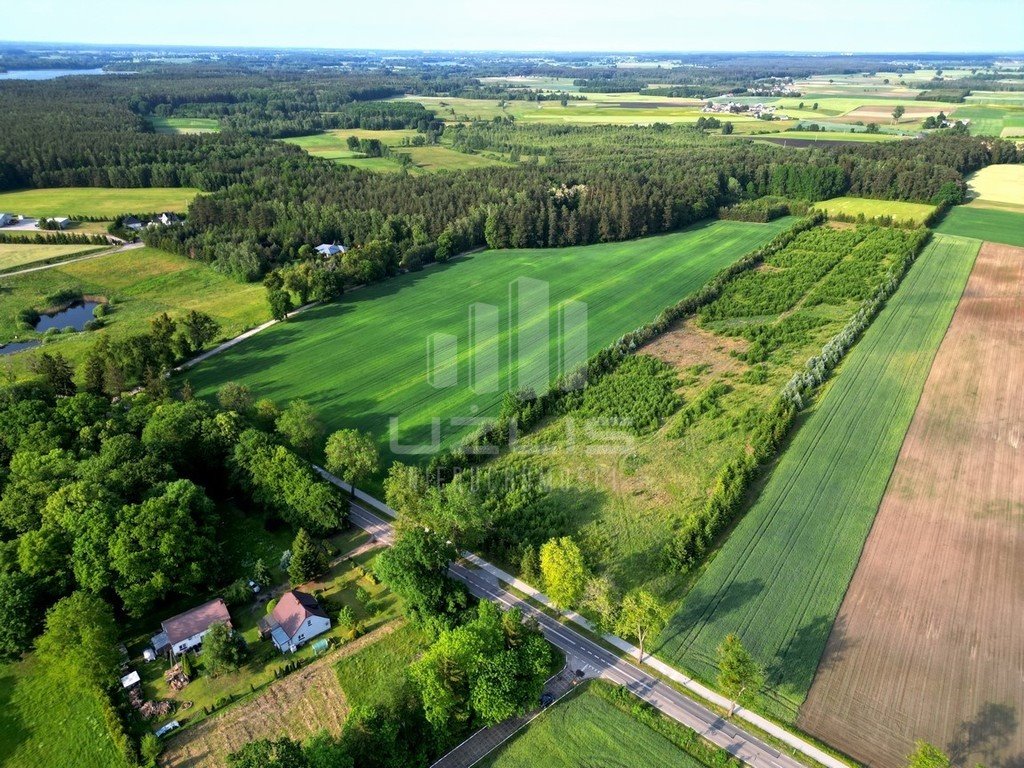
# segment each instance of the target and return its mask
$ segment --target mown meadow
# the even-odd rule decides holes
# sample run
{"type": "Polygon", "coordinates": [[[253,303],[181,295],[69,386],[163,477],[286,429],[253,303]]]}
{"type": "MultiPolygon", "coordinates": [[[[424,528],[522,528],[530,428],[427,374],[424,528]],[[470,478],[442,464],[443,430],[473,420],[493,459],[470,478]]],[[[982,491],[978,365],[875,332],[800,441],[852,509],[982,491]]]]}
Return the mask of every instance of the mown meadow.
{"type": "Polygon", "coordinates": [[[709,681],[715,676],[715,649],[727,634],[735,632],[768,672],[768,690],[763,707],[780,718],[792,721],[808,690],[915,409],[933,359],[961,295],[979,247],[975,241],[937,236],[911,269],[898,291],[842,364],[833,382],[805,418],[757,498],[692,588],[660,639],[659,655],[709,681]]]}
{"type": "Polygon", "coordinates": [[[182,187],[117,188],[68,187],[64,188],[34,189],[0,193],[0,211],[34,217],[83,216],[109,218],[125,213],[152,213],[166,211],[184,212],[193,198],[199,193],[199,189],[182,187]]]}
{"type": "Polygon", "coordinates": [[[188,377],[200,395],[211,398],[226,381],[241,381],[258,395],[283,403],[302,397],[318,410],[329,431],[351,426],[375,434],[388,459],[400,452],[405,461],[416,461],[432,449],[432,420],[437,419],[441,445],[451,445],[470,431],[476,424],[452,424],[450,419],[494,416],[507,389],[529,383],[545,389],[557,371],[559,311],[568,301],[587,304],[586,324],[569,322],[564,345],[592,354],[700,287],[713,275],[789,226],[790,220],[782,219],[767,225],[724,221],[699,225],[674,234],[626,242],[554,249],[486,251],[355,291],[272,328],[195,368],[188,377]],[[428,376],[428,338],[445,333],[451,355],[432,386],[428,376]],[[492,307],[497,333],[482,333],[470,344],[469,317],[482,304],[492,307]],[[515,301],[521,312],[517,333],[513,335],[508,316],[510,286],[518,289],[515,301]],[[519,377],[511,382],[510,344],[516,335],[519,377]],[[470,364],[475,358],[478,366],[475,392],[470,385],[470,364]],[[398,451],[388,449],[391,434],[402,443],[398,451]],[[427,446],[420,454],[406,453],[408,446],[427,446]],[[524,381],[523,371],[533,371],[532,378],[524,381]],[[522,277],[534,282],[513,284],[522,277]]]}

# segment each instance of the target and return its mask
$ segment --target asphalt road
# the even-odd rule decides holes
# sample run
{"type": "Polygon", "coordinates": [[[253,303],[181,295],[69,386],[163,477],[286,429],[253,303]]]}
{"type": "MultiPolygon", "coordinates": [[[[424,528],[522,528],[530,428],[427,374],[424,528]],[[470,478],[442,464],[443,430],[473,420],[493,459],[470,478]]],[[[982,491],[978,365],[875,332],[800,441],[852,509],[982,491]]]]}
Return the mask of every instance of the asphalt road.
{"type": "MultiPolygon", "coordinates": [[[[669,717],[693,729],[710,741],[720,746],[746,763],[761,768],[803,768],[802,764],[777,750],[631,663],[619,657],[587,637],[564,625],[501,587],[495,579],[484,572],[453,563],[449,571],[453,577],[466,584],[472,594],[479,598],[491,600],[505,608],[518,607],[524,615],[536,618],[546,638],[567,655],[583,659],[600,677],[625,687],[669,717]]],[[[395,539],[392,526],[382,518],[353,501],[351,505],[350,521],[384,543],[389,544],[395,539]]]]}

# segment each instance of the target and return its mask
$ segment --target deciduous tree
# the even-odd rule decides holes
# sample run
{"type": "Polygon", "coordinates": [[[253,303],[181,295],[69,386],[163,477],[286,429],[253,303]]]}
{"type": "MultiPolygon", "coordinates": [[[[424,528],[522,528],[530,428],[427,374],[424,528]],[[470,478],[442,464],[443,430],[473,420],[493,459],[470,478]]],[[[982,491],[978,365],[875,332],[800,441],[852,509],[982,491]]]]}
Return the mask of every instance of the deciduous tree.
{"type": "Polygon", "coordinates": [[[540,549],[540,567],[546,594],[558,608],[566,609],[577,605],[583,596],[587,581],[588,575],[582,554],[577,544],[569,537],[549,539],[540,549]]]}
{"type": "Polygon", "coordinates": [[[736,634],[729,634],[717,649],[718,663],[717,683],[724,694],[734,702],[729,713],[730,717],[739,703],[750,698],[760,689],[764,682],[764,673],[762,669],[744,647],[736,634]]]}
{"type": "Polygon", "coordinates": [[[643,589],[635,589],[627,594],[623,600],[616,624],[618,633],[628,638],[635,638],[638,644],[638,661],[643,662],[645,644],[650,637],[659,635],[666,623],[666,609],[654,595],[643,589]]]}

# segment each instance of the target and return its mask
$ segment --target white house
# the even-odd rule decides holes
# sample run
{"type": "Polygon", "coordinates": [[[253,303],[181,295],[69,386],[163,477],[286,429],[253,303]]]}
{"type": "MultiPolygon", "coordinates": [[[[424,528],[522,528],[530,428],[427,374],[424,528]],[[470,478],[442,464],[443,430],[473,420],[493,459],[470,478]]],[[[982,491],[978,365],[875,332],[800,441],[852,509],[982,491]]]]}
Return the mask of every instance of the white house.
{"type": "Polygon", "coordinates": [[[323,256],[327,257],[346,253],[347,249],[343,245],[339,245],[335,243],[323,244],[317,246],[316,249],[317,253],[323,256]]]}
{"type": "Polygon", "coordinates": [[[181,220],[174,212],[164,212],[157,217],[155,221],[164,225],[169,226],[177,224],[181,222],[181,220]]]}
{"type": "Polygon", "coordinates": [[[161,626],[163,631],[152,639],[153,648],[158,653],[167,647],[173,655],[178,655],[201,645],[204,636],[214,624],[222,623],[231,628],[230,614],[222,598],[217,598],[162,622],[161,626]]]}
{"type": "Polygon", "coordinates": [[[311,595],[294,590],[290,590],[282,595],[272,613],[259,622],[260,633],[265,637],[269,635],[273,643],[282,653],[293,652],[313,638],[328,631],[331,626],[330,619],[311,595]]]}

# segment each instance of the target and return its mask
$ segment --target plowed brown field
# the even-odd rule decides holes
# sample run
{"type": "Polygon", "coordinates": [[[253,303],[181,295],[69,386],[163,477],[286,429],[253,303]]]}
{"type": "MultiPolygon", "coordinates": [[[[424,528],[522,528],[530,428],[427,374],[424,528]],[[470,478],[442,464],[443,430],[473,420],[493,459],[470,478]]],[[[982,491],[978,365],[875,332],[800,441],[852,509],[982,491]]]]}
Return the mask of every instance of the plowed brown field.
{"type": "Polygon", "coordinates": [[[800,726],[871,766],[898,768],[919,737],[945,748],[958,766],[982,762],[990,768],[1024,766],[1024,556],[1024,249],[986,243],[981,250],[962,299],[938,353],[869,538],[799,720],[800,726]]]}

